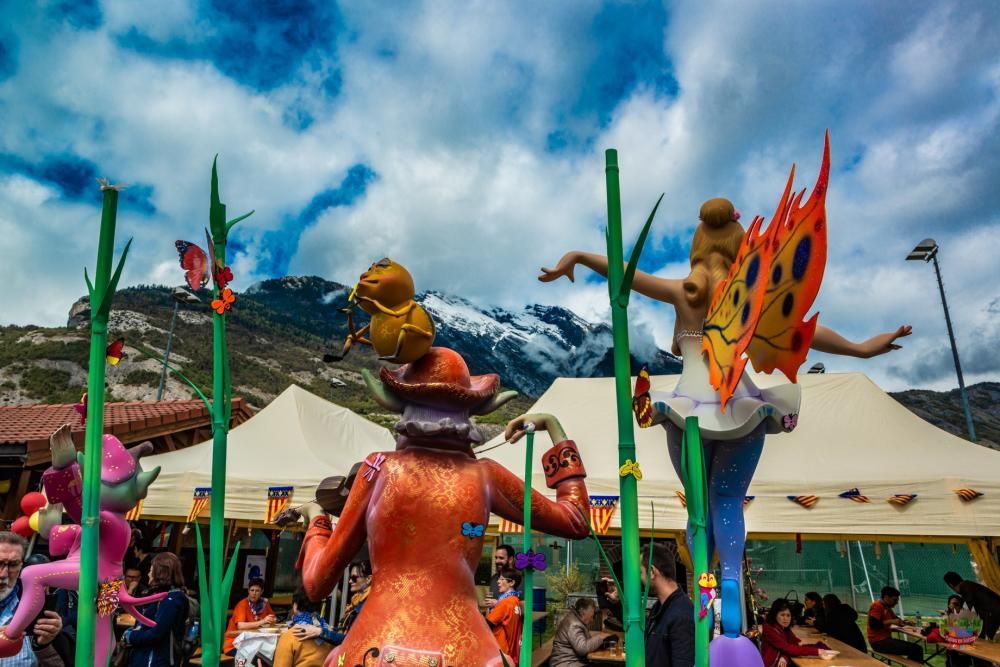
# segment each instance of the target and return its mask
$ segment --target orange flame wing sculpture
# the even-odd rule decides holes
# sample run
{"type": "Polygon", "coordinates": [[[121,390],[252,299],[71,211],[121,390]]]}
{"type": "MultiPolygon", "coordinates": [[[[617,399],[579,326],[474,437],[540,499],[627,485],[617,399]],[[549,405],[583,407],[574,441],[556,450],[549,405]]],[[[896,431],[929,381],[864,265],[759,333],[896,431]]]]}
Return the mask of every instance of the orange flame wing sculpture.
{"type": "Polygon", "coordinates": [[[764,218],[756,217],[748,228],[735,260],[725,281],[719,285],[714,295],[706,317],[702,347],[702,351],[707,354],[711,385],[719,391],[723,411],[738,384],[747,361],[744,352],[750,343],[764,304],[766,281],[772,248],[767,235],[759,232],[764,218]]]}
{"type": "MultiPolygon", "coordinates": [[[[747,350],[755,371],[770,373],[777,368],[794,384],[798,369],[805,360],[816,328],[818,313],[808,320],[804,320],[818,292],[824,272],[827,250],[825,202],[829,175],[829,134],[826,135],[822,164],[815,187],[804,206],[799,206],[805,191],[800,192],[788,205],[788,187],[778,207],[779,211],[787,208],[787,216],[774,221],[768,231],[773,252],[762,311],[747,350]]],[[[789,187],[794,174],[794,166],[789,179],[789,187]]]]}

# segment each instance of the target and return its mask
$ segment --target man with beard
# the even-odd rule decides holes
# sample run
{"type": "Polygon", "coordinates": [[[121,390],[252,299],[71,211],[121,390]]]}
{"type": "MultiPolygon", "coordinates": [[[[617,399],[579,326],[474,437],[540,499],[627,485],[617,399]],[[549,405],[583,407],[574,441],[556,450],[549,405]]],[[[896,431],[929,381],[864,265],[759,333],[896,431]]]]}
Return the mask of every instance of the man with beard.
{"type": "MultiPolygon", "coordinates": [[[[21,589],[19,579],[27,548],[27,542],[20,536],[12,532],[2,531],[0,535],[0,627],[5,627],[13,617],[20,600],[21,589]]],[[[46,610],[36,619],[31,642],[24,642],[22,649],[17,655],[2,660],[4,667],[63,667],[64,663],[50,643],[59,635],[63,625],[62,620],[56,612],[46,610]]]]}

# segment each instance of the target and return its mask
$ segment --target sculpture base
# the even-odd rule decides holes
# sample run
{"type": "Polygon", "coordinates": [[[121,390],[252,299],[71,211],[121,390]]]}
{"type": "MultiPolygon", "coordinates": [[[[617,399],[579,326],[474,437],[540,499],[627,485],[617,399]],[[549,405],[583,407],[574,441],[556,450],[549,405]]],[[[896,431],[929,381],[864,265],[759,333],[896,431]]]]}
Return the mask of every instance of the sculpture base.
{"type": "Polygon", "coordinates": [[[714,638],[709,647],[709,664],[713,667],[763,667],[763,661],[758,647],[748,638],[741,636],[735,638],[721,635],[714,638]]]}

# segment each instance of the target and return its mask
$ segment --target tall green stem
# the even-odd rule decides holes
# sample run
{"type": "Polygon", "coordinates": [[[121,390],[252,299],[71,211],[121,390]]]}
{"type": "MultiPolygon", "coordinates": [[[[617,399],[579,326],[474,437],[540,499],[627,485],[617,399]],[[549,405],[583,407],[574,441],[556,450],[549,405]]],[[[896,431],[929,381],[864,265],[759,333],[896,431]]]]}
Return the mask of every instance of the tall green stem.
{"type": "MultiPolygon", "coordinates": [[[[606,152],[606,171],[608,222],[607,238],[608,282],[612,318],[618,434],[619,466],[636,459],[631,400],[631,377],[627,311],[628,289],[622,295],[622,286],[625,282],[621,222],[621,208],[617,151],[609,148],[606,152]]],[[[637,497],[637,479],[630,474],[620,478],[620,501],[624,587],[623,591],[626,659],[628,667],[638,667],[645,664],[643,611],[639,607],[642,598],[638,571],[639,557],[639,535],[637,497]]]]}
{"type": "Polygon", "coordinates": [[[111,270],[116,224],[118,191],[109,187],[103,189],[103,202],[96,271],[90,296],[91,312],[91,334],[89,360],[81,520],[82,527],[79,596],[81,603],[78,608],[75,662],[81,665],[94,664],[95,646],[98,548],[100,504],[105,372],[108,322],[110,301],[114,293],[111,276],[111,270]]]}
{"type": "MultiPolygon", "coordinates": [[[[534,600],[533,577],[533,569],[530,565],[524,569],[524,576],[523,589],[525,593],[521,646],[519,657],[519,667],[531,667],[532,661],[533,604],[534,600]]],[[[528,432],[526,438],[524,482],[523,534],[522,545],[522,552],[527,554],[531,547],[531,506],[532,484],[533,451],[534,433],[528,432]]]]}
{"type": "MultiPolygon", "coordinates": [[[[708,507],[707,485],[703,451],[697,417],[687,417],[685,421],[685,432],[682,444],[682,482],[684,486],[689,520],[690,546],[694,571],[693,577],[696,583],[701,574],[708,572],[709,564],[707,525],[708,507]]],[[[709,629],[714,616],[711,612],[704,618],[699,618],[701,599],[696,595],[694,609],[695,635],[695,667],[709,667],[709,629]]]]}

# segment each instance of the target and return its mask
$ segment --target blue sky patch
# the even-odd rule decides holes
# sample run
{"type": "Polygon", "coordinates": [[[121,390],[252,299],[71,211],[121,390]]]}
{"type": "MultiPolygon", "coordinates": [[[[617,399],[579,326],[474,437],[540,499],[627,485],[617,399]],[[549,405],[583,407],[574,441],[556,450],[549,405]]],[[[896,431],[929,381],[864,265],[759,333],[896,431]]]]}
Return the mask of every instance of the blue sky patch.
{"type": "Polygon", "coordinates": [[[97,0],[60,0],[49,4],[47,9],[49,17],[65,22],[71,26],[78,29],[93,30],[99,28],[103,22],[103,15],[97,0]]]}
{"type": "Polygon", "coordinates": [[[15,36],[11,34],[2,34],[0,37],[0,82],[12,76],[16,73],[18,66],[18,43],[15,36]]]}

